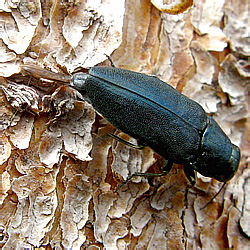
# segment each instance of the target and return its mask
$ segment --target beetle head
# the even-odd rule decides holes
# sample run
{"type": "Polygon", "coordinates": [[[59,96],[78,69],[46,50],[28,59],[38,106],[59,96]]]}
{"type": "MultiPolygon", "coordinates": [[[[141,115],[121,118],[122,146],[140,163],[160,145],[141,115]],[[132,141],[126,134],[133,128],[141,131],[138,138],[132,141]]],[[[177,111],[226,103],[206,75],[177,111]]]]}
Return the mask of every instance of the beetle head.
{"type": "Polygon", "coordinates": [[[76,75],[75,73],[71,79],[70,83],[70,87],[71,86],[75,89],[79,91],[82,95],[84,95],[86,91],[85,88],[85,84],[86,80],[89,75],[85,73],[76,73],[76,75]]]}
{"type": "Polygon", "coordinates": [[[240,159],[240,149],[236,145],[232,144],[229,138],[225,134],[220,127],[214,120],[213,118],[209,117],[209,122],[207,127],[203,134],[201,145],[200,155],[197,160],[194,164],[194,169],[203,175],[217,179],[218,181],[225,182],[230,180],[234,175],[237,171],[240,159]]]}

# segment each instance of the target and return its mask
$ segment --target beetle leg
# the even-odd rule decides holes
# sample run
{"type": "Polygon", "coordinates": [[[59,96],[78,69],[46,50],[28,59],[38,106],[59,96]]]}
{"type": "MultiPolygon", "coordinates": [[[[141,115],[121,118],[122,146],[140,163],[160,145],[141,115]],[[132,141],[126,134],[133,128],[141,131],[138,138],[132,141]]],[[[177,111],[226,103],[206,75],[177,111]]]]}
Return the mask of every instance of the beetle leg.
{"type": "Polygon", "coordinates": [[[112,58],[109,56],[109,55],[105,54],[110,62],[112,67],[116,68],[114,63],[113,62],[112,58]]]}
{"type": "Polygon", "coordinates": [[[160,177],[164,175],[168,174],[172,167],[173,163],[172,161],[168,160],[168,162],[163,168],[161,173],[145,173],[137,172],[133,174],[130,176],[125,180],[116,188],[115,192],[116,192],[123,186],[128,182],[134,177],[138,176],[145,177],[160,177]]]}
{"type": "Polygon", "coordinates": [[[130,147],[141,150],[142,149],[144,148],[144,145],[135,145],[117,136],[113,134],[109,133],[108,135],[113,138],[116,139],[116,140],[121,142],[130,147]]]}
{"type": "Polygon", "coordinates": [[[191,185],[192,188],[195,184],[196,182],[195,176],[195,173],[193,169],[190,165],[186,165],[182,166],[184,167],[184,172],[191,185]]]}
{"type": "Polygon", "coordinates": [[[162,169],[162,173],[164,173],[161,175],[165,175],[169,173],[173,165],[173,161],[169,160],[164,159],[166,160],[164,160],[164,165],[162,169]],[[166,162],[167,160],[167,164],[166,162]]]}
{"type": "Polygon", "coordinates": [[[219,190],[212,198],[206,205],[199,209],[202,210],[208,206],[219,194],[222,190],[227,184],[227,182],[224,182],[220,189],[219,190]]]}

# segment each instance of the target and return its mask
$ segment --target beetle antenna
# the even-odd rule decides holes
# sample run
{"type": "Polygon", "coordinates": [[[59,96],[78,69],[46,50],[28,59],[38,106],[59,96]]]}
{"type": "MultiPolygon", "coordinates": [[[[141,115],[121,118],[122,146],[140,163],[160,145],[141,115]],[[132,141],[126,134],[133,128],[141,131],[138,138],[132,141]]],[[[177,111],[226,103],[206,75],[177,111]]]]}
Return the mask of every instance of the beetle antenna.
{"type": "Polygon", "coordinates": [[[27,64],[23,64],[22,66],[21,64],[21,69],[22,73],[31,75],[32,76],[36,78],[42,78],[51,80],[58,81],[66,83],[69,83],[71,79],[71,76],[65,74],[57,73],[47,70],[37,66],[38,65],[27,64]]]}
{"type": "Polygon", "coordinates": [[[199,209],[202,210],[208,206],[218,195],[220,193],[227,183],[225,181],[224,183],[220,189],[214,196],[206,205],[199,209]]]}

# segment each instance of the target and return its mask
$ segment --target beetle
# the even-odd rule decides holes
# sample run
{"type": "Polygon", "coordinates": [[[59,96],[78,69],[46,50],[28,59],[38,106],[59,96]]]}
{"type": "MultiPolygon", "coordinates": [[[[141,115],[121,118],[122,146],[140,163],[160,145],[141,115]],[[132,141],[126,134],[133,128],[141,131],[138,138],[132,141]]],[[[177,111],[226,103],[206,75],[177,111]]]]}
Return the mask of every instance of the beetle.
{"type": "MultiPolygon", "coordinates": [[[[240,150],[236,145],[232,144],[230,140],[213,118],[207,115],[203,108],[196,102],[192,100],[180,93],[170,85],[162,81],[157,77],[114,67],[96,66],[90,69],[88,73],[76,73],[71,79],[70,85],[81,93],[84,98],[101,114],[112,124],[121,131],[137,139],[139,144],[148,146],[164,158],[168,160],[168,164],[164,168],[163,174],[166,174],[171,168],[173,163],[183,164],[186,177],[192,182],[194,182],[194,170],[205,176],[214,178],[219,181],[226,182],[230,180],[237,171],[240,159],[240,150]]],[[[137,173],[134,175],[147,175],[137,173]]]]}

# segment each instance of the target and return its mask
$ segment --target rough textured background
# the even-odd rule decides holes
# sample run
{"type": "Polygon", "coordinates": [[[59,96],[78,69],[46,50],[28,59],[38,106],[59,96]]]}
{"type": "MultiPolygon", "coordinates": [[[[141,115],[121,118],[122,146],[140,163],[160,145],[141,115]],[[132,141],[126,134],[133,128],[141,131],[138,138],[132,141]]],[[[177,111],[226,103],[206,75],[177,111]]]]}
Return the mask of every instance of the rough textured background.
{"type": "MultiPolygon", "coordinates": [[[[247,247],[249,234],[249,169],[247,165],[249,154],[249,124],[247,120],[247,82],[249,78],[249,51],[247,25],[247,1],[217,0],[194,1],[192,8],[178,15],[170,15],[159,10],[148,0],[70,1],[17,0],[0,2],[0,177],[0,246],[6,249],[29,248],[122,249],[210,248],[214,249],[231,248],[242,249],[247,247]],[[111,55],[116,66],[157,76],[200,103],[218,122],[234,143],[241,147],[242,157],[240,168],[236,175],[217,198],[204,209],[200,210],[217,192],[222,184],[212,179],[197,175],[197,184],[190,190],[181,165],[175,165],[168,175],[160,178],[135,178],[116,193],[113,189],[133,172],[158,172],[164,160],[147,148],[140,151],[127,147],[106,135],[111,132],[134,143],[134,139],[116,130],[101,117],[73,90],[56,82],[20,75],[20,65],[30,63],[57,73],[71,74],[81,68],[88,68],[101,63],[108,65],[105,54],[111,55]]],[[[42,78],[47,78],[45,72],[41,71],[42,78]]]]}

